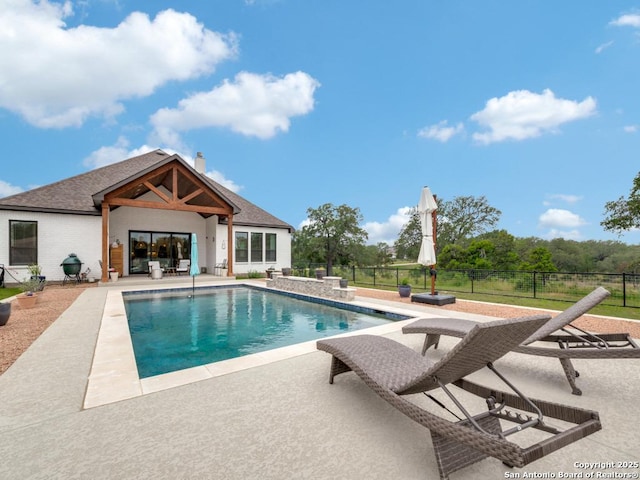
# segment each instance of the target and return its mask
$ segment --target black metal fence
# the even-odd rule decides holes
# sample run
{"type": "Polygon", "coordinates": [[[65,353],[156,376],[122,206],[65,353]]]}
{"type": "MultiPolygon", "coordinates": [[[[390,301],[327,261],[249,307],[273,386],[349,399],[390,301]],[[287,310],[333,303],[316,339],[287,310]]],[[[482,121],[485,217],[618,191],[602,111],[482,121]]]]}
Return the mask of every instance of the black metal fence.
{"type": "MultiPolygon", "coordinates": [[[[602,286],[611,292],[611,296],[602,303],[606,305],[640,308],[640,274],[574,273],[552,272],[479,270],[437,270],[436,289],[442,292],[507,296],[573,302],[585,295],[598,286],[602,286]]],[[[431,278],[428,268],[376,267],[333,266],[333,275],[345,278],[360,286],[391,288],[401,284],[405,278],[412,285],[414,293],[431,290],[431,278]]],[[[308,268],[294,268],[292,274],[300,276],[315,276],[315,265],[308,268]]]]}

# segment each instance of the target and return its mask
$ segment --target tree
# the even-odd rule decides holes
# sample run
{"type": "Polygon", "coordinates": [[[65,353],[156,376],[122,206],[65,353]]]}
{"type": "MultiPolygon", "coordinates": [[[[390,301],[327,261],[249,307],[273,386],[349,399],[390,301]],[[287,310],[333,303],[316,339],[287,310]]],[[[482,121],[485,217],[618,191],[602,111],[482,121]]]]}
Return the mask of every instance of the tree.
{"type": "Polygon", "coordinates": [[[324,263],[325,259],[321,252],[314,248],[315,244],[315,240],[310,231],[304,227],[292,233],[292,265],[298,268],[304,268],[311,263],[324,263]]]}
{"type": "Polygon", "coordinates": [[[356,266],[385,266],[391,263],[392,258],[390,246],[384,242],[380,242],[375,245],[368,245],[360,247],[356,250],[355,258],[354,258],[356,266]]]}
{"type": "Polygon", "coordinates": [[[488,231],[498,223],[502,212],[488,204],[486,197],[463,196],[457,197],[452,201],[439,202],[437,214],[437,244],[439,249],[448,244],[459,244],[476,236],[488,231]]]}
{"type": "Polygon", "coordinates": [[[482,239],[490,241],[494,246],[490,253],[489,259],[494,270],[515,270],[520,261],[516,249],[516,244],[515,237],[510,234],[505,230],[495,230],[481,235],[476,239],[482,239]]]}
{"type": "MultiPolygon", "coordinates": [[[[499,221],[501,211],[489,205],[487,200],[484,196],[478,197],[468,196],[464,197],[457,197],[452,201],[438,201],[436,243],[437,252],[443,251],[446,246],[452,244],[461,244],[477,235],[487,232],[499,221]]],[[[410,214],[410,218],[401,231],[398,239],[395,244],[398,258],[404,258],[417,259],[422,238],[420,218],[417,209],[413,208],[410,214]]]]}
{"type": "Polygon", "coordinates": [[[438,264],[441,268],[449,270],[454,270],[470,268],[467,263],[467,251],[459,245],[451,244],[447,244],[438,255],[438,264]]]}
{"type": "Polygon", "coordinates": [[[528,261],[523,262],[520,266],[520,270],[547,272],[554,272],[558,271],[552,260],[551,252],[545,247],[541,246],[533,249],[529,255],[528,261]]]}
{"type": "Polygon", "coordinates": [[[344,262],[354,258],[357,250],[363,246],[368,236],[366,231],[358,225],[364,220],[358,208],[352,208],[346,205],[335,206],[327,202],[316,209],[311,208],[307,209],[309,224],[303,227],[299,231],[294,233],[294,242],[296,248],[300,247],[300,253],[311,259],[319,258],[326,263],[328,276],[332,275],[333,264],[339,259],[344,262]]]}
{"type": "Polygon", "coordinates": [[[634,179],[632,187],[628,198],[621,197],[616,201],[610,201],[605,204],[605,214],[608,215],[601,223],[605,231],[609,231],[620,235],[625,232],[635,228],[640,228],[640,171],[634,179]]]}
{"type": "Polygon", "coordinates": [[[419,252],[422,239],[422,235],[420,217],[416,208],[413,207],[409,215],[409,221],[405,224],[401,230],[398,238],[395,243],[396,257],[403,259],[417,259],[419,252]]]}

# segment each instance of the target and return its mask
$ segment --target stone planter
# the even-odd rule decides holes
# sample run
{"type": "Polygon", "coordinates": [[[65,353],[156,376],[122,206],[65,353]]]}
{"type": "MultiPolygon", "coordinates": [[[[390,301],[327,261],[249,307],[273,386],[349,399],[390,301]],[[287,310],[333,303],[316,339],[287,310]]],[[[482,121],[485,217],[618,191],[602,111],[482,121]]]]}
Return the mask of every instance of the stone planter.
{"type": "Polygon", "coordinates": [[[34,293],[30,295],[26,293],[22,294],[18,295],[17,294],[16,299],[21,309],[29,309],[34,307],[38,299],[37,294],[34,293]]]}
{"type": "Polygon", "coordinates": [[[399,285],[398,288],[399,293],[400,297],[404,298],[408,298],[411,294],[411,286],[409,285],[399,285]]]}
{"type": "Polygon", "coordinates": [[[285,276],[290,276],[291,274],[291,268],[282,268],[282,275],[285,276]]]}
{"type": "Polygon", "coordinates": [[[118,272],[116,271],[114,272],[109,272],[110,277],[112,282],[116,282],[118,279],[118,272]]]}
{"type": "Polygon", "coordinates": [[[1,326],[5,325],[8,321],[11,314],[11,304],[10,302],[6,302],[4,303],[0,303],[0,326],[1,326]]]}
{"type": "Polygon", "coordinates": [[[339,284],[341,289],[342,288],[347,288],[348,286],[348,280],[346,279],[340,279],[339,284]]]}
{"type": "Polygon", "coordinates": [[[324,269],[316,269],[315,271],[316,279],[318,280],[322,280],[323,277],[326,276],[326,270],[324,269]]]}

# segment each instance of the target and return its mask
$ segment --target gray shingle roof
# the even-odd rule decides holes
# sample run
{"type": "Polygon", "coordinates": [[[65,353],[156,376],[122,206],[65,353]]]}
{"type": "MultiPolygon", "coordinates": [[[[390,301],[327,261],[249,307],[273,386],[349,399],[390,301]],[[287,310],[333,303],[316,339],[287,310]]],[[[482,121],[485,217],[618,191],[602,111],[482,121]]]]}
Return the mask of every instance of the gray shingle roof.
{"type": "MultiPolygon", "coordinates": [[[[170,159],[178,159],[191,169],[180,157],[170,155],[160,149],[97,169],[25,192],[0,199],[0,210],[13,210],[64,213],[80,215],[101,215],[101,211],[94,203],[93,196],[109,189],[115,185],[124,182],[165,163],[170,159]]],[[[279,219],[204,175],[196,173],[192,168],[192,171],[201,177],[215,192],[237,208],[233,221],[235,225],[260,226],[293,229],[291,225],[279,219]]]]}

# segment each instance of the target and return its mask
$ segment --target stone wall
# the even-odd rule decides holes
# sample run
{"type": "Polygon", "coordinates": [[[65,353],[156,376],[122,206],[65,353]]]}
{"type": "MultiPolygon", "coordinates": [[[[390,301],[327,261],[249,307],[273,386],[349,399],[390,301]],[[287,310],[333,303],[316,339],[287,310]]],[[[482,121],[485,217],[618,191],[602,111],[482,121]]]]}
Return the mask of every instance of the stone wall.
{"type": "Polygon", "coordinates": [[[271,279],[267,279],[267,287],[285,291],[326,298],[344,301],[354,301],[356,289],[348,287],[344,288],[340,288],[340,283],[341,277],[323,277],[322,281],[311,278],[291,276],[284,276],[279,272],[274,272],[271,279]]]}

